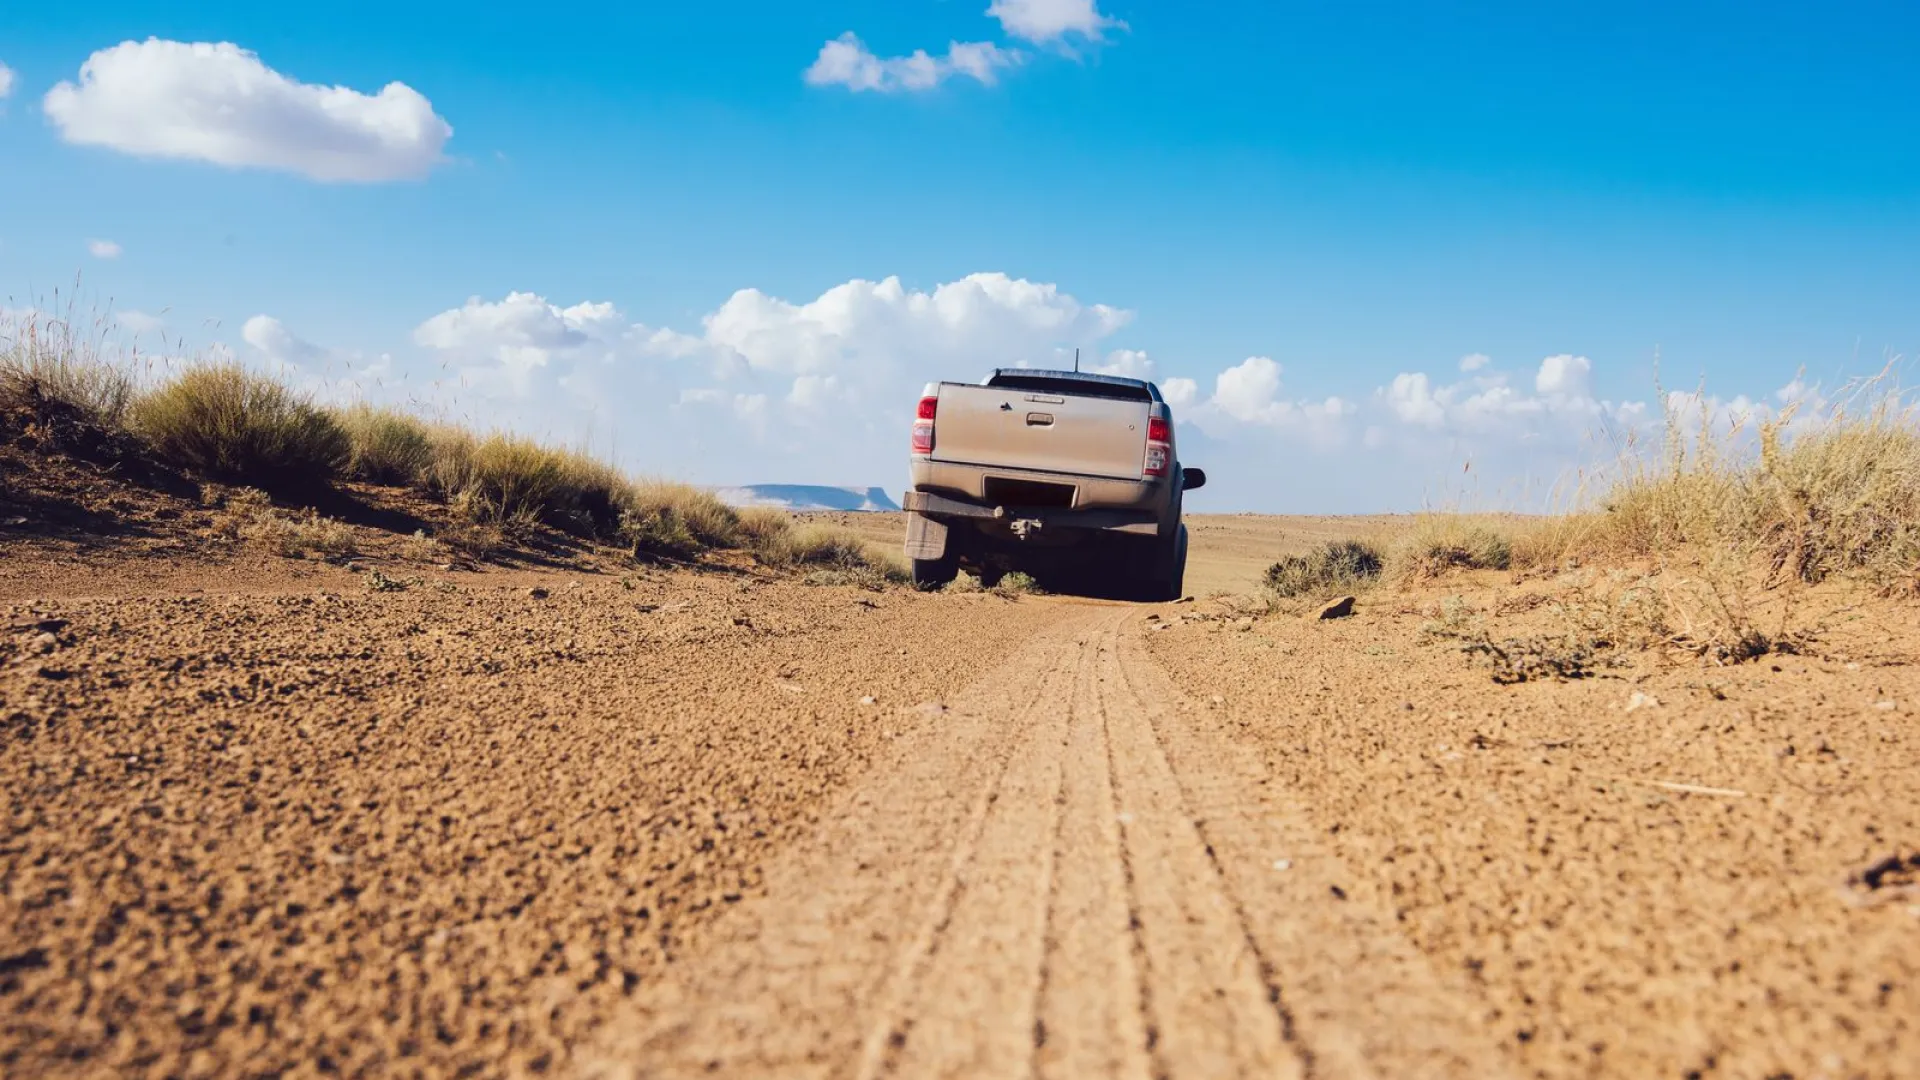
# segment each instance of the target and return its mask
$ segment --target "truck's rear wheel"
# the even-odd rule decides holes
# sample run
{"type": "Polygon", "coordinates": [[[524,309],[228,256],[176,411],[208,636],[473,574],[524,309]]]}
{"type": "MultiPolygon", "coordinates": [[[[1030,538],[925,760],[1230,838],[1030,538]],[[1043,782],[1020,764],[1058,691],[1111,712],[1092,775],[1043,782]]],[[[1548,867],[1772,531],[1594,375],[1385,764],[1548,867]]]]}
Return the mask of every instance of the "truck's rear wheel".
{"type": "Polygon", "coordinates": [[[1184,589],[1184,575],[1188,549],[1188,533],[1185,524],[1180,524],[1171,536],[1156,542],[1154,570],[1146,591],[1150,601],[1169,602],[1180,599],[1184,589]]]}
{"type": "Polygon", "coordinates": [[[928,560],[910,559],[912,581],[915,587],[923,591],[928,591],[944,587],[954,581],[958,574],[959,566],[957,554],[949,554],[938,559],[928,560]]]}

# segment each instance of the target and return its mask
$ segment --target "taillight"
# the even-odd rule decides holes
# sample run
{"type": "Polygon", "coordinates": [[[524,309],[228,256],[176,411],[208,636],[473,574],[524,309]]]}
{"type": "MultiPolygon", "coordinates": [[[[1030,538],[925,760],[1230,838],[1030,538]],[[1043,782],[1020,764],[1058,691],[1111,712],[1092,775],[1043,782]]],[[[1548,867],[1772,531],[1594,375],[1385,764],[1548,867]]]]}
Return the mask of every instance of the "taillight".
{"type": "Polygon", "coordinates": [[[915,454],[931,454],[933,448],[934,424],[938,401],[937,396],[926,396],[919,401],[911,439],[911,452],[915,454]]]}
{"type": "Polygon", "coordinates": [[[1148,424],[1144,474],[1150,477],[1163,477],[1168,475],[1172,454],[1170,424],[1164,418],[1150,417],[1148,424]]]}

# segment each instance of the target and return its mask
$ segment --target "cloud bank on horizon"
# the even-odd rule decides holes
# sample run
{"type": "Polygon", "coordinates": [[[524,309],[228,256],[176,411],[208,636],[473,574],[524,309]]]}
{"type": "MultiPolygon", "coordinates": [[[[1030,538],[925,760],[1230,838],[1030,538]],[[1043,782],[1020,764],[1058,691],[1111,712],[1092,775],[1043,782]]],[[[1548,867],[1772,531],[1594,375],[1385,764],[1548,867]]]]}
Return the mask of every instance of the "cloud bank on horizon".
{"type": "Polygon", "coordinates": [[[1407,510],[1471,494],[1506,508],[1539,508],[1624,447],[1658,440],[1667,407],[1695,419],[1706,409],[1722,430],[1823,403],[1817,388],[1795,382],[1764,399],[1670,394],[1666,400],[1606,400],[1592,391],[1593,360],[1562,353],[1509,366],[1475,353],[1439,372],[1405,371],[1380,386],[1357,385],[1341,395],[1307,399],[1290,393],[1282,361],[1250,356],[1201,378],[1165,375],[1157,358],[1124,345],[1135,311],[1082,300],[1059,286],[988,271],[918,290],[895,278],[848,281],[802,302],[741,288],[689,328],[650,326],[630,320],[610,301],[559,303],[528,291],[475,299],[423,318],[403,345],[376,353],[311,344],[268,314],[246,320],[239,357],[327,397],[407,405],[485,428],[508,428],[613,455],[625,467],[723,486],[765,482],[896,485],[903,470],[908,411],[926,381],[975,381],[999,366],[1068,367],[1077,348],[1087,370],[1156,380],[1177,413],[1188,459],[1222,480],[1207,489],[1208,503],[1227,509],[1358,511],[1407,510]],[[1461,471],[1475,473],[1474,493],[1462,490],[1461,471]]]}

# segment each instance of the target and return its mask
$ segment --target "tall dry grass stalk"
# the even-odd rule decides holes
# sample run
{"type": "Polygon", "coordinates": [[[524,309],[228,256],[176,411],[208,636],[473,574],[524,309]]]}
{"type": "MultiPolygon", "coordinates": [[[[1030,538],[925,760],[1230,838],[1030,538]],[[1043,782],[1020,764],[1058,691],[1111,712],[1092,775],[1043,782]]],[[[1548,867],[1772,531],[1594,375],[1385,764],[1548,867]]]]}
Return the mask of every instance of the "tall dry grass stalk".
{"type": "Polygon", "coordinates": [[[52,411],[65,411],[107,429],[120,429],[136,396],[135,382],[127,365],[103,355],[96,336],[90,336],[77,329],[71,320],[30,315],[11,317],[0,323],[0,409],[40,415],[52,411]]]}

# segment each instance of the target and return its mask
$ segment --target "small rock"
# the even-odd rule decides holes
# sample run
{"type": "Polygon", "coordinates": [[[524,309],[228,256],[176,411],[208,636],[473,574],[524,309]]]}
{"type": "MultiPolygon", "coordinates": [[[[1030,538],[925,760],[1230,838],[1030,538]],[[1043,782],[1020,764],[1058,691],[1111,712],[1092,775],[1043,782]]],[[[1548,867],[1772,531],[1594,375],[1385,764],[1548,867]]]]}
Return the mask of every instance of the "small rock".
{"type": "Polygon", "coordinates": [[[38,631],[44,633],[57,633],[70,625],[69,620],[57,618],[44,618],[46,619],[30,620],[10,624],[9,629],[16,632],[38,631]]]}
{"type": "Polygon", "coordinates": [[[1214,694],[1211,698],[1211,702],[1215,705],[1221,705],[1226,701],[1222,695],[1214,694]]]}
{"type": "Polygon", "coordinates": [[[925,702],[914,707],[913,711],[926,716],[939,716],[948,713],[948,707],[938,702],[925,702]]]}
{"type": "Polygon", "coordinates": [[[877,698],[871,695],[867,695],[860,699],[860,704],[864,706],[872,706],[877,704],[877,698]]]}
{"type": "Polygon", "coordinates": [[[536,600],[549,598],[550,593],[545,587],[533,587],[528,590],[528,596],[536,600]]]}
{"type": "Polygon", "coordinates": [[[1630,713],[1643,708],[1658,708],[1661,703],[1656,697],[1636,690],[1631,696],[1626,706],[1625,711],[1630,713]]]}
{"type": "Polygon", "coordinates": [[[356,561],[349,561],[343,564],[346,571],[353,573],[360,573],[364,571],[365,567],[360,563],[356,561]]]}
{"type": "Polygon", "coordinates": [[[452,572],[456,569],[453,563],[444,563],[439,566],[439,569],[443,572],[452,572]]]}
{"type": "Polygon", "coordinates": [[[1274,861],[1273,865],[1273,869],[1277,871],[1285,871],[1290,869],[1292,864],[1289,859],[1279,859],[1274,861]]]}
{"type": "Polygon", "coordinates": [[[1347,617],[1352,614],[1356,598],[1352,596],[1343,596],[1326,604],[1311,617],[1315,620],[1328,620],[1347,617]]]}
{"type": "Polygon", "coordinates": [[[1874,708],[1880,711],[1895,711],[1898,707],[1897,702],[1892,700],[1883,700],[1875,703],[1874,708]]]}
{"type": "Polygon", "coordinates": [[[40,633],[34,640],[32,646],[35,651],[42,655],[51,654],[58,646],[58,640],[54,634],[49,632],[40,633]]]}
{"type": "Polygon", "coordinates": [[[1146,621],[1151,622],[1157,622],[1161,621],[1161,617],[1157,614],[1150,614],[1146,616],[1146,621]]]}

